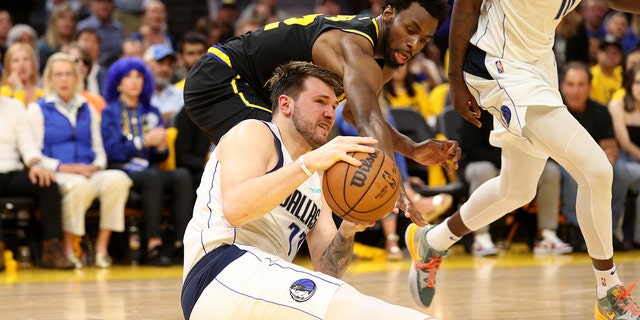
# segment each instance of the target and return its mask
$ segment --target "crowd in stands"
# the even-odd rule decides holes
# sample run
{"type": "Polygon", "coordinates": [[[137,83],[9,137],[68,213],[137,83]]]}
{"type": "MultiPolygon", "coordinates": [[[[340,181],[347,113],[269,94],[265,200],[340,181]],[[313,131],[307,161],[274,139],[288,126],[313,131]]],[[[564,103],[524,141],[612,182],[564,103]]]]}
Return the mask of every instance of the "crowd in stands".
{"type": "MultiPolygon", "coordinates": [[[[49,0],[46,7],[47,25],[40,34],[27,23],[13,23],[12,12],[0,7],[0,51],[2,74],[0,85],[0,126],[6,134],[0,141],[0,197],[27,196],[38,200],[43,236],[41,266],[62,269],[84,266],[75,244],[86,232],[85,213],[98,204],[99,220],[93,264],[106,268],[114,263],[108,250],[111,233],[125,230],[125,213],[131,205],[132,194],[139,195],[145,247],[143,264],[163,266],[182,262],[182,234],[191,215],[196,189],[212,145],[184,112],[183,90],[187,73],[212,45],[291,16],[276,0],[208,0],[209,13],[192,18],[190,30],[179,34],[170,29],[167,0],[49,0]],[[163,234],[163,219],[169,219],[175,228],[170,238],[163,234]]],[[[601,0],[584,0],[579,9],[565,16],[557,30],[555,47],[561,91],[573,114],[582,121],[605,150],[612,150],[611,161],[615,168],[613,200],[616,249],[629,249],[640,244],[640,205],[633,206],[631,215],[625,213],[640,191],[640,16],[610,11],[601,0]],[[622,223],[632,223],[631,232],[621,233],[622,223]],[[600,115],[595,117],[583,115],[584,106],[600,115]]],[[[384,108],[409,108],[425,119],[435,133],[439,133],[439,117],[449,104],[447,77],[447,26],[408,64],[399,68],[379,96],[384,108]]],[[[578,232],[568,232],[563,241],[557,234],[559,216],[566,217],[565,225],[577,230],[574,208],[576,185],[564,170],[550,160],[539,184],[537,201],[538,233],[533,252],[561,254],[585,249],[578,232]]],[[[469,194],[483,182],[496,176],[500,169],[499,151],[487,143],[492,119],[487,117],[481,130],[467,123],[456,128],[463,152],[458,178],[467,184],[469,194]]],[[[437,198],[423,197],[411,187],[435,182],[433,176],[413,177],[403,170],[407,191],[418,208],[436,219],[452,204],[451,196],[444,194],[437,198]]],[[[310,13],[378,15],[385,1],[318,0],[310,13]]],[[[477,231],[471,253],[490,256],[498,251],[488,228],[477,231]]],[[[400,258],[396,223],[386,219],[383,225],[385,246],[389,258],[400,258]]],[[[0,223],[0,252],[5,247],[0,223]]],[[[0,269],[5,265],[0,254],[0,269]]]]}

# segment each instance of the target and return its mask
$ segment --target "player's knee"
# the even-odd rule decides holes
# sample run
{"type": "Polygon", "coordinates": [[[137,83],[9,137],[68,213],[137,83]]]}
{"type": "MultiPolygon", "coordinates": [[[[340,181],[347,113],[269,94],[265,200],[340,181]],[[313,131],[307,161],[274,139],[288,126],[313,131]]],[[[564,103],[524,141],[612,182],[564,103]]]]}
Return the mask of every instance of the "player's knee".
{"type": "Polygon", "coordinates": [[[604,185],[611,186],[613,179],[613,171],[612,166],[608,165],[600,165],[596,166],[592,166],[592,168],[590,171],[590,175],[588,175],[588,179],[589,179],[591,183],[598,185],[604,185]]]}

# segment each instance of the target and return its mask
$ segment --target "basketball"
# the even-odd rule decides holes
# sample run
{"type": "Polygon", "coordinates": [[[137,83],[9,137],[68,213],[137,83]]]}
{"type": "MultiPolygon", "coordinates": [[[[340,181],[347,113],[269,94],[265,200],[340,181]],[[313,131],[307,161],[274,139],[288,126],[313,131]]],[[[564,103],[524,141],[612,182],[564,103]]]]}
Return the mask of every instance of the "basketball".
{"type": "Polygon", "coordinates": [[[374,153],[353,152],[348,154],[361,161],[363,166],[355,166],[343,161],[338,162],[325,171],[322,184],[323,194],[329,206],[336,215],[346,220],[356,223],[366,223],[377,220],[392,212],[400,191],[401,181],[399,171],[393,160],[389,158],[381,150],[377,149],[374,153]]]}

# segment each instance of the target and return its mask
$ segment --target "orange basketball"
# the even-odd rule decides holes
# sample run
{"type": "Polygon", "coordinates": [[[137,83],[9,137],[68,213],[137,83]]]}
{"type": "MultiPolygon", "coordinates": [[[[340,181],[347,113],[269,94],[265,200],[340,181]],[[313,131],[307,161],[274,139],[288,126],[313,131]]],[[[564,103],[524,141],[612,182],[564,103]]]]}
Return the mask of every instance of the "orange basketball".
{"type": "Polygon", "coordinates": [[[354,166],[342,160],[325,171],[322,186],[324,196],[333,213],[346,220],[357,223],[366,223],[377,220],[392,212],[395,203],[399,195],[399,190],[401,183],[399,171],[393,160],[389,158],[381,150],[377,149],[374,153],[367,153],[357,152],[348,154],[362,161],[362,166],[354,166]]]}

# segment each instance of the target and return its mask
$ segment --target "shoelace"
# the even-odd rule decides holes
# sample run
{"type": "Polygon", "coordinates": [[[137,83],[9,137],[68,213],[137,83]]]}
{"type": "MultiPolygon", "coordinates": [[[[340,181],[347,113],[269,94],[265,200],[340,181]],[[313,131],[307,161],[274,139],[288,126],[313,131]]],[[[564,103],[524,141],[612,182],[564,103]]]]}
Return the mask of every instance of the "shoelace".
{"type": "Polygon", "coordinates": [[[631,292],[636,285],[636,282],[630,284],[628,288],[625,289],[618,293],[616,297],[616,304],[623,310],[625,314],[630,313],[634,315],[640,315],[640,308],[634,301],[630,299],[631,292]]]}
{"type": "Polygon", "coordinates": [[[416,267],[424,272],[428,273],[426,281],[426,286],[431,288],[435,287],[436,273],[439,269],[443,258],[433,255],[431,259],[428,262],[420,264],[416,263],[416,267]]]}

